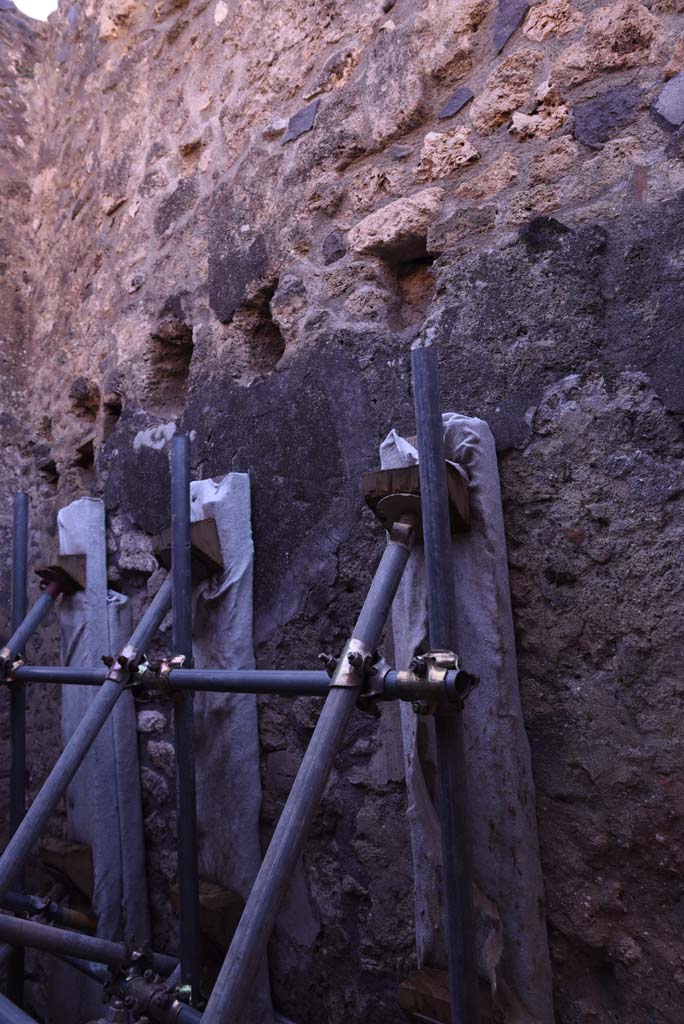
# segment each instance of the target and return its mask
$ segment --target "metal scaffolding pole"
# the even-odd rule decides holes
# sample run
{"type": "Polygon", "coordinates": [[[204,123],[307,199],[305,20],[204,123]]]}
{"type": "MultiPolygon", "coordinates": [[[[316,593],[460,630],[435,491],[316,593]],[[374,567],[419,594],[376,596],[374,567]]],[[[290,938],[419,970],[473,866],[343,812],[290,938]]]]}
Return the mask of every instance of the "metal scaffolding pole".
{"type": "Polygon", "coordinates": [[[0,938],[9,943],[57,954],[65,954],[119,968],[126,960],[126,951],[123,944],[101,938],[59,928],[29,920],[0,914],[0,938]]]}
{"type": "MultiPolygon", "coordinates": [[[[176,808],[178,864],[180,945],[181,984],[190,988],[191,1002],[200,995],[200,941],[196,793],[194,741],[194,695],[191,690],[177,694],[174,703],[174,723],[176,758],[177,801],[176,808]]],[[[172,644],[174,658],[182,658],[189,668],[192,664],[192,595],[190,517],[190,475],[189,442],[186,436],[179,435],[173,438],[171,450],[171,527],[172,537],[173,627],[172,644]]]]}
{"type": "Polygon", "coordinates": [[[125,649],[111,668],[95,699],[86,712],[8,845],[0,858],[0,899],[6,894],[59,801],[64,795],[68,786],[123,691],[126,680],[126,661],[136,657],[137,653],[143,650],[158,628],[170,606],[172,593],[171,580],[166,580],[151,603],[125,649]]]}
{"type": "Polygon", "coordinates": [[[29,1016],[13,1002],[5,996],[0,994],[0,1024],[36,1024],[35,1020],[29,1016]]]}
{"type": "Polygon", "coordinates": [[[0,651],[0,655],[8,662],[23,652],[29,639],[45,619],[52,609],[56,599],[62,592],[62,588],[56,580],[49,583],[44,591],[21,622],[17,626],[4,648],[0,651]]]}
{"type": "MultiPolygon", "coordinates": [[[[241,670],[187,669],[170,669],[165,676],[164,686],[173,691],[185,691],[227,693],[251,693],[261,695],[274,695],[295,698],[302,696],[327,697],[331,683],[329,674],[322,670],[241,670]]],[[[98,686],[103,682],[107,674],[105,669],[73,669],[61,667],[23,666],[12,673],[13,679],[25,683],[69,684],[98,686]]],[[[401,685],[402,674],[394,669],[384,673],[382,691],[376,694],[377,700],[409,699],[401,685]]],[[[460,689],[459,672],[449,670],[445,677],[445,691],[457,700],[460,689]]],[[[143,675],[142,686],[148,687],[143,675]]],[[[149,688],[154,690],[157,683],[152,683],[149,688]]]]}
{"type": "Polygon", "coordinates": [[[32,895],[16,892],[8,892],[0,902],[0,907],[13,913],[30,916],[40,916],[49,921],[90,934],[94,934],[96,930],[97,920],[94,916],[78,910],[63,906],[56,902],[32,895]]]}
{"type": "MultiPolygon", "coordinates": [[[[129,961],[129,950],[121,943],[32,921],[0,914],[0,940],[6,942],[48,952],[60,956],[65,955],[106,965],[118,969],[129,961]]],[[[160,953],[149,953],[149,962],[152,969],[161,975],[168,976],[173,970],[177,962],[175,958],[160,953]]]]}
{"type": "Polygon", "coordinates": [[[265,951],[280,905],[324,790],[357,700],[362,681],[364,664],[376,648],[409,555],[414,526],[397,524],[380,562],[352,635],[335,669],[329,693],[240,920],[202,1019],[203,1024],[234,1024],[239,1018],[249,995],[252,982],[265,951]]]}
{"type": "MultiPolygon", "coordinates": [[[[437,753],[437,800],[440,819],[445,903],[445,925],[448,953],[452,1024],[476,1024],[479,1020],[479,1001],[472,900],[472,870],[462,708],[458,704],[446,714],[437,714],[435,718],[437,753]]],[[[457,650],[454,606],[454,585],[444,447],[437,358],[433,348],[417,347],[412,350],[413,387],[418,443],[422,518],[428,598],[430,645],[433,650],[457,650]]]]}
{"type": "MultiPolygon", "coordinates": [[[[24,684],[17,683],[10,688],[10,742],[11,756],[10,767],[9,826],[10,836],[14,835],[24,817],[26,809],[26,694],[24,684]]],[[[11,628],[14,635],[27,615],[28,518],[29,514],[28,495],[18,492],[14,497],[13,520],[13,552],[12,575],[11,628]]],[[[19,1007],[23,1005],[24,989],[24,949],[16,949],[9,960],[7,996],[19,1007]]],[[[22,870],[15,881],[20,890],[24,888],[24,874],[22,870]]],[[[16,654],[23,655],[23,646],[16,654]]]]}

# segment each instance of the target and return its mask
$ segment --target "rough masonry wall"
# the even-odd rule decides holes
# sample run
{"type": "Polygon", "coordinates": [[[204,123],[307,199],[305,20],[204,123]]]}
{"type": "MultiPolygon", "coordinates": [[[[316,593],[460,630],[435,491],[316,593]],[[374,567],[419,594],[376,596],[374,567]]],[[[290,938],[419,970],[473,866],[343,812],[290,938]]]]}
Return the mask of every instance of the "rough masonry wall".
{"type": "MultiPolygon", "coordinates": [[[[36,64],[42,55],[46,33],[45,25],[30,25],[8,0],[0,0],[0,371],[2,382],[2,399],[0,403],[0,440],[5,497],[0,506],[0,547],[5,553],[0,581],[0,628],[3,639],[9,635],[10,613],[12,495],[20,489],[31,493],[33,504],[33,527],[42,531],[49,524],[54,534],[55,488],[34,471],[33,460],[35,430],[27,429],[26,380],[30,374],[29,355],[33,326],[33,290],[36,271],[31,238],[32,184],[37,164],[38,145],[35,130],[36,64]]],[[[32,690],[28,695],[28,715],[31,723],[28,738],[28,785],[31,793],[58,752],[59,695],[48,688],[41,693],[32,690]]],[[[0,831],[4,837],[7,829],[7,784],[10,762],[5,755],[0,760],[0,831]]],[[[53,623],[32,644],[32,658],[48,658],[54,655],[56,631],[53,623]]],[[[0,741],[3,751],[8,751],[7,696],[0,695],[0,741]]],[[[40,535],[33,535],[29,557],[36,559],[40,549],[40,535]]],[[[39,588],[31,581],[31,600],[36,598],[39,588]]]]}
{"type": "MultiPolygon", "coordinates": [[[[31,175],[30,229],[11,271],[27,297],[5,344],[26,367],[19,447],[14,426],[5,438],[9,459],[24,457],[42,523],[80,493],[102,493],[110,511],[111,582],[142,599],[157,583],[149,537],[168,523],[167,441],[175,429],[192,430],[195,475],[247,470],[252,475],[256,553],[256,640],[260,665],[311,667],[319,651],[340,648],[370,577],[383,537],[360,504],[358,482],[390,425],[412,433],[408,347],[425,320],[441,349],[445,407],[489,419],[499,444],[523,699],[533,752],[557,1004],[560,1024],[679,1022],[684,986],[682,859],[681,625],[678,556],[682,536],[684,371],[682,356],[684,46],[679,1],[591,3],[464,0],[305,2],[78,0],[51,17],[34,79],[13,72],[12,94],[29,105],[32,122],[17,128],[28,152],[41,139],[31,175]]],[[[305,854],[307,942],[284,914],[271,952],[275,1002],[297,1022],[396,1021],[396,981],[413,968],[411,875],[401,771],[383,749],[374,722],[356,718],[305,854]]],[[[175,869],[168,724],[157,718],[158,732],[141,732],[156,941],[170,948],[174,935],[169,893],[175,869]]],[[[316,719],[312,702],[261,704],[266,843],[316,719]]],[[[19,20],[0,0],[0,27],[19,20]]],[[[13,220],[28,224],[20,203],[13,220]]]]}

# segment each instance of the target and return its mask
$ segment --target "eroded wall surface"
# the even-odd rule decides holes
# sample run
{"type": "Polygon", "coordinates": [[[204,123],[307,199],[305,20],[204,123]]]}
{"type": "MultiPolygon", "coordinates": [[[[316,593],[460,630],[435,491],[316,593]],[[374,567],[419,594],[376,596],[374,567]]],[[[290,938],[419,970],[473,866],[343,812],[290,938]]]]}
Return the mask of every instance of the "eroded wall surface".
{"type": "MultiPolygon", "coordinates": [[[[33,504],[32,525],[38,532],[32,537],[29,558],[37,559],[45,533],[54,533],[55,487],[34,469],[35,430],[28,425],[32,417],[26,405],[26,383],[31,374],[30,353],[34,322],[34,287],[40,273],[34,258],[32,215],[32,187],[38,159],[37,87],[36,68],[43,52],[47,29],[38,23],[29,23],[8,0],[0,0],[0,373],[3,385],[0,406],[0,436],[4,498],[0,505],[0,548],[3,552],[3,567],[0,576],[0,629],[4,640],[9,635],[10,609],[12,502],[15,491],[30,492],[33,504]]],[[[30,727],[27,738],[29,763],[27,783],[32,793],[59,750],[59,694],[48,688],[41,693],[30,690],[27,696],[30,727]]],[[[0,829],[5,836],[8,823],[7,784],[9,769],[8,694],[0,694],[0,741],[4,753],[0,761],[0,829]]],[[[30,654],[37,659],[54,657],[56,630],[53,622],[36,638],[30,654]]],[[[32,601],[38,594],[38,586],[31,580],[30,591],[32,601]]],[[[50,829],[60,831],[59,821],[53,822],[50,829]]]]}
{"type": "MultiPolygon", "coordinates": [[[[256,551],[256,642],[260,665],[311,667],[319,651],[340,648],[379,554],[383,536],[359,501],[359,474],[377,463],[377,446],[391,425],[412,433],[408,345],[425,320],[440,347],[445,407],[488,419],[499,446],[523,701],[533,753],[558,1019],[561,1024],[679,1022],[684,993],[682,779],[681,571],[684,379],[681,343],[684,266],[684,51],[680,0],[513,3],[431,0],[254,3],[243,0],[62,2],[45,30],[25,23],[0,0],[0,37],[11,49],[1,85],[14,104],[0,130],[24,141],[0,156],[4,190],[2,270],[3,345],[23,372],[3,412],[4,450],[32,487],[42,530],[49,532],[55,509],[83,492],[102,494],[108,506],[111,581],[140,600],[159,583],[149,538],[168,524],[168,440],[175,430],[192,431],[194,474],[251,473],[256,551]]],[[[301,1024],[397,1020],[396,983],[413,968],[411,874],[400,760],[387,755],[373,721],[356,718],[307,847],[303,889],[283,916],[272,950],[273,989],[278,1006],[301,1024]]],[[[148,851],[157,944],[170,949],[176,936],[169,891],[174,880],[172,766],[168,707],[141,716],[148,851]]],[[[267,841],[316,718],[312,702],[262,702],[263,841],[267,841]]]]}

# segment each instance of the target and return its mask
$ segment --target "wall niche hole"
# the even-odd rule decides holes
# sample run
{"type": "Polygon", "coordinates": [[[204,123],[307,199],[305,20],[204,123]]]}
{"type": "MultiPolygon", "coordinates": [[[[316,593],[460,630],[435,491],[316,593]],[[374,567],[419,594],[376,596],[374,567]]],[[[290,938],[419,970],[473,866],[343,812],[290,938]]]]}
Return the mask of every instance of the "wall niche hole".
{"type": "Polygon", "coordinates": [[[38,471],[43,478],[52,484],[56,484],[59,479],[59,472],[55,460],[50,457],[38,465],[38,471]]]}
{"type": "Polygon", "coordinates": [[[111,393],[104,398],[103,403],[103,440],[106,441],[112,434],[122,413],[123,402],[121,394],[115,393],[111,393]]]}
{"type": "Polygon", "coordinates": [[[86,471],[90,472],[94,469],[95,455],[95,451],[94,438],[90,437],[76,448],[76,452],[73,462],[75,466],[86,471]]]}
{"type": "Polygon", "coordinates": [[[257,373],[268,373],[274,369],[285,352],[285,341],[271,313],[270,304],[278,285],[277,280],[268,284],[244,309],[240,318],[245,332],[250,368],[257,373]]]}
{"type": "Polygon", "coordinates": [[[185,403],[189,372],[193,351],[193,327],[181,319],[172,318],[162,322],[152,335],[149,353],[149,368],[147,394],[147,404],[156,411],[163,414],[175,415],[182,413],[185,403]]]}
{"type": "Polygon", "coordinates": [[[435,258],[425,254],[413,259],[398,263],[395,268],[397,286],[400,302],[400,309],[399,314],[403,327],[411,326],[422,323],[425,317],[434,292],[434,279],[431,271],[435,258]]]}

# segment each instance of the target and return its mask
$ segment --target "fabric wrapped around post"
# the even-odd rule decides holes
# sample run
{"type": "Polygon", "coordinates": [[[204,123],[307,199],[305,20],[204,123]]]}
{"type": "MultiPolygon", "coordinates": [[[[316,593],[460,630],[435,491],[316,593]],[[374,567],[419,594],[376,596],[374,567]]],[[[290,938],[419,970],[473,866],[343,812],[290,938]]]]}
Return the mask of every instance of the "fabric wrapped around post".
{"type": "MultiPolygon", "coordinates": [[[[493,437],[487,423],[455,414],[443,415],[446,456],[468,479],[471,509],[471,530],[452,536],[458,652],[463,667],[480,677],[480,685],[466,698],[465,726],[475,886],[474,894],[480,975],[490,980],[495,1004],[509,1024],[551,1024],[554,1020],[543,883],[539,853],[534,786],[530,753],[521,709],[497,459],[493,437]]],[[[402,705],[401,715],[414,872],[416,937],[419,966],[446,966],[442,926],[441,857],[439,822],[427,781],[435,764],[433,722],[417,716],[409,705],[402,705]]],[[[397,667],[407,667],[413,655],[428,648],[427,601],[423,552],[419,545],[412,555],[392,610],[392,628],[397,667]]],[[[417,464],[419,454],[413,444],[392,431],[380,447],[382,469],[417,464]]]]}
{"type": "MultiPolygon", "coordinates": [[[[259,824],[261,804],[261,786],[256,695],[244,694],[217,694],[198,692],[195,699],[196,766],[200,880],[214,883],[245,901],[261,863],[259,824]]],[[[254,668],[252,585],[254,553],[251,525],[250,484],[248,474],[232,473],[220,479],[197,481],[191,484],[191,520],[215,519],[224,566],[223,574],[199,585],[194,592],[193,651],[196,668],[239,669],[254,668]]],[[[267,965],[264,961],[250,1008],[249,1024],[274,1024],[267,965]]]]}
{"type": "MultiPolygon", "coordinates": [[[[67,791],[67,818],[69,839],[91,846],[93,862],[93,909],[98,918],[97,934],[108,939],[134,939],[137,944],[148,943],[150,934],[135,707],[131,693],[123,693],[67,791]]],[[[62,598],[59,611],[63,665],[92,668],[100,664],[103,655],[115,656],[127,642],[132,631],[129,598],[107,588],[105,513],[102,500],[84,497],[70,504],[58,513],[60,553],[86,555],[86,589],[62,598]]],[[[50,1004],[46,1011],[46,1020],[53,1023],[75,1020],[80,1010],[84,1020],[101,1012],[101,986],[82,980],[74,987],[72,969],[56,963],[50,973],[50,1004]]],[[[67,742],[97,692],[93,687],[68,685],[62,687],[62,741],[67,742]]]]}

